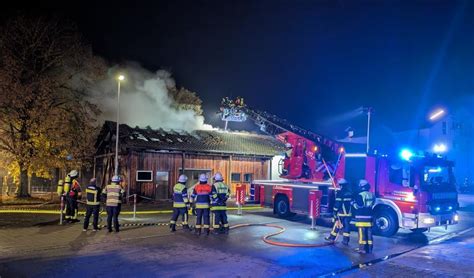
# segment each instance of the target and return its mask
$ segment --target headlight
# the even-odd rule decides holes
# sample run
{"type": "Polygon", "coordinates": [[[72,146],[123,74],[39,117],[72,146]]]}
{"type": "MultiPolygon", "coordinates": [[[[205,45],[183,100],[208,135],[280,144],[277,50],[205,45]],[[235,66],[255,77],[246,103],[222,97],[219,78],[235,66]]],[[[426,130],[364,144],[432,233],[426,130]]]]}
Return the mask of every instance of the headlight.
{"type": "Polygon", "coordinates": [[[430,217],[428,218],[424,218],[423,221],[424,224],[433,224],[435,223],[435,219],[430,217]]]}
{"type": "Polygon", "coordinates": [[[459,220],[459,215],[457,214],[455,215],[454,216],[454,221],[458,222],[459,220]]]}

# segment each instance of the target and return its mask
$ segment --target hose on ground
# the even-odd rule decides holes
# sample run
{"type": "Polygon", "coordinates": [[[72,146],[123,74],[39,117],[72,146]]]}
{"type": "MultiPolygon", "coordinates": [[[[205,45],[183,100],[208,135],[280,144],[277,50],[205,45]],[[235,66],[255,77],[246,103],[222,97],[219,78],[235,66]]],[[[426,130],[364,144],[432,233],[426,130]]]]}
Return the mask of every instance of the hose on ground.
{"type": "Polygon", "coordinates": [[[269,227],[279,229],[279,231],[265,235],[262,238],[263,241],[268,244],[276,246],[285,247],[324,247],[332,245],[337,241],[337,236],[334,241],[327,242],[315,244],[290,243],[271,240],[270,238],[278,235],[284,233],[286,229],[284,227],[272,224],[239,224],[237,225],[231,226],[230,229],[234,229],[246,227],[251,227],[258,226],[269,227]]]}

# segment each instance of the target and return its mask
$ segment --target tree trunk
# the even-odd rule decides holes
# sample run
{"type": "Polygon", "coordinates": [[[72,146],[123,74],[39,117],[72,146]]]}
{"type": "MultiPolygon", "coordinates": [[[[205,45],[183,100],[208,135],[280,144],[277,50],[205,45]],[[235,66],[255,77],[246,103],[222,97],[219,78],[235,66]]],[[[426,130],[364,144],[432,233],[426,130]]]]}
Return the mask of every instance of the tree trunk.
{"type": "Polygon", "coordinates": [[[18,197],[28,197],[29,195],[28,189],[29,185],[28,176],[28,172],[27,168],[23,163],[19,163],[20,169],[20,175],[19,190],[18,197]]]}

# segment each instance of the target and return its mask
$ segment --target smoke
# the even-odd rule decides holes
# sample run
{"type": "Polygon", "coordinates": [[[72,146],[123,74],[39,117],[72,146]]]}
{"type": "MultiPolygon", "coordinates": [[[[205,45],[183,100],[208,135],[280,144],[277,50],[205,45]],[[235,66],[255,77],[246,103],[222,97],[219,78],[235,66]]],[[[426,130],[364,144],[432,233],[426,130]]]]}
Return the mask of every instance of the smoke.
{"type": "Polygon", "coordinates": [[[101,120],[107,120],[116,121],[118,81],[117,76],[122,73],[125,77],[125,80],[121,82],[120,105],[120,122],[131,126],[150,127],[156,129],[160,128],[189,131],[207,129],[213,129],[212,126],[204,123],[204,117],[198,114],[193,110],[179,109],[173,99],[169,94],[169,90],[176,87],[175,81],[172,77],[170,72],[164,70],[160,70],[154,73],[148,71],[136,64],[130,64],[123,68],[110,68],[108,74],[109,78],[101,82],[91,90],[91,94],[92,102],[96,103],[102,111],[101,120]]]}

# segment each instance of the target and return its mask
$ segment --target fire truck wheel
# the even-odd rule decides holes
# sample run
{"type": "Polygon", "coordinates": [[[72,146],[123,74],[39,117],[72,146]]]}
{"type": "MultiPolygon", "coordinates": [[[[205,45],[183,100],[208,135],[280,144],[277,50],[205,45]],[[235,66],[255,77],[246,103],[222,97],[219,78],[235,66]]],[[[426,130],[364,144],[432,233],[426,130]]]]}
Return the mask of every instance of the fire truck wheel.
{"type": "Polygon", "coordinates": [[[425,232],[429,230],[426,228],[414,228],[416,229],[412,229],[410,230],[414,233],[416,233],[420,234],[425,232]]]}
{"type": "Polygon", "coordinates": [[[382,236],[388,237],[392,236],[397,233],[399,227],[398,223],[397,216],[393,210],[389,208],[380,208],[375,210],[374,227],[373,226],[374,234],[382,236]]]}
{"type": "Polygon", "coordinates": [[[287,218],[291,216],[292,214],[290,210],[290,207],[288,199],[286,196],[281,196],[281,195],[277,197],[274,204],[275,211],[278,216],[283,218],[287,218]]]}

